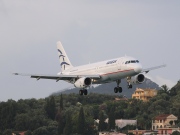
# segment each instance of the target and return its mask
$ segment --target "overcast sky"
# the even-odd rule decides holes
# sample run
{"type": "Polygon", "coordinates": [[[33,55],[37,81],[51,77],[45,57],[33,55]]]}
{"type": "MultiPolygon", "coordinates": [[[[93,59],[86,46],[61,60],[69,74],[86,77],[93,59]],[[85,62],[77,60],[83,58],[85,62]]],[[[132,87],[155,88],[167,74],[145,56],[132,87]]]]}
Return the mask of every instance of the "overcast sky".
{"type": "Polygon", "coordinates": [[[60,69],[56,47],[56,41],[61,41],[73,65],[75,66],[123,56],[128,55],[139,59],[144,68],[160,65],[164,63],[167,64],[167,67],[149,72],[147,76],[160,85],[165,84],[172,88],[180,78],[180,66],[179,62],[180,54],[180,0],[152,0],[148,1],[140,0],[133,1],[121,0],[65,0],[55,0],[51,1],[47,0],[0,0],[0,101],[5,101],[9,99],[17,100],[23,98],[43,98],[49,96],[51,93],[73,86],[63,81],[56,82],[52,80],[41,80],[37,81],[28,77],[14,76],[10,73],[15,72],[49,74],[56,74],[60,69]]]}

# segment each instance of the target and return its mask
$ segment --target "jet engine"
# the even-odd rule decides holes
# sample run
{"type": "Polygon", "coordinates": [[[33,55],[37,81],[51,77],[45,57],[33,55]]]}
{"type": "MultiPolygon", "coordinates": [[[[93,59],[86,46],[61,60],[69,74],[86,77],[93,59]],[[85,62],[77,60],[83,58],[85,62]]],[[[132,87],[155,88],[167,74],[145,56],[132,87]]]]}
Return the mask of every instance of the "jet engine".
{"type": "Polygon", "coordinates": [[[142,74],[138,74],[138,75],[131,77],[130,83],[135,84],[140,84],[144,82],[145,78],[146,77],[142,74]]]}
{"type": "Polygon", "coordinates": [[[83,78],[79,78],[74,84],[75,87],[80,88],[85,88],[90,85],[91,85],[92,81],[91,82],[91,78],[85,77],[81,77],[83,78]]]}

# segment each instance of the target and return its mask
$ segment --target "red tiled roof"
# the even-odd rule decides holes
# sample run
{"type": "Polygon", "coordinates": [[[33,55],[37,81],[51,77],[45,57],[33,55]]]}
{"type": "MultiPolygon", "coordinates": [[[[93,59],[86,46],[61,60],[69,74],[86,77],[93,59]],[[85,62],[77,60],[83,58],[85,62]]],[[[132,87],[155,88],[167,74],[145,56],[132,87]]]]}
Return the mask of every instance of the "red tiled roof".
{"type": "Polygon", "coordinates": [[[21,135],[26,135],[24,134],[28,131],[14,131],[13,133],[17,134],[15,133],[17,133],[21,135]]]}
{"type": "Polygon", "coordinates": [[[164,120],[170,115],[172,114],[162,114],[160,115],[155,117],[154,120],[164,120]]]}

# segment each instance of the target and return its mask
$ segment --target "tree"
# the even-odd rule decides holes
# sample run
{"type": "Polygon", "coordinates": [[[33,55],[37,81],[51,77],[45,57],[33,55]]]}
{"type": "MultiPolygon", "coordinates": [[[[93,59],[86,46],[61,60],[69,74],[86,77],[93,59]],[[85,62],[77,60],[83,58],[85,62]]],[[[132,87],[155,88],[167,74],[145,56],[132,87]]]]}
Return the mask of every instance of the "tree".
{"type": "Polygon", "coordinates": [[[72,131],[72,124],[71,119],[72,121],[71,116],[68,112],[67,114],[66,118],[66,122],[64,130],[64,134],[67,135],[71,135],[72,131]]]}
{"type": "Polygon", "coordinates": [[[98,130],[101,131],[105,130],[106,129],[106,125],[104,121],[105,121],[105,119],[103,111],[100,111],[99,118],[99,123],[98,130]]]}
{"type": "Polygon", "coordinates": [[[56,119],[58,123],[58,135],[59,135],[63,134],[64,126],[63,117],[63,113],[59,108],[57,115],[56,114],[56,119]]]}
{"type": "Polygon", "coordinates": [[[180,132],[176,131],[175,131],[170,135],[180,135],[180,132]]]}
{"type": "Polygon", "coordinates": [[[63,98],[61,93],[60,104],[60,109],[63,110],[63,98]]]}
{"type": "Polygon", "coordinates": [[[113,108],[112,106],[109,114],[109,118],[108,125],[109,130],[114,129],[115,129],[115,112],[114,105],[113,108]]]}
{"type": "Polygon", "coordinates": [[[94,119],[98,119],[99,115],[99,107],[100,106],[97,105],[93,106],[93,117],[94,119]]]}
{"type": "Polygon", "coordinates": [[[50,107],[50,111],[51,109],[50,113],[50,117],[53,121],[55,119],[56,111],[56,106],[54,96],[51,96],[50,99],[50,105],[49,103],[50,107]]]}
{"type": "Polygon", "coordinates": [[[12,129],[14,126],[14,121],[17,111],[17,105],[16,101],[12,100],[8,100],[7,102],[2,102],[0,105],[0,128],[1,130],[12,129]]]}
{"type": "Polygon", "coordinates": [[[58,123],[59,122],[55,121],[52,120],[48,122],[47,131],[48,129],[49,135],[57,135],[58,127],[58,123]]]}
{"type": "Polygon", "coordinates": [[[53,120],[55,119],[56,112],[56,108],[54,96],[51,96],[49,101],[49,99],[48,98],[46,102],[45,109],[47,116],[53,120]]]}
{"type": "Polygon", "coordinates": [[[177,91],[176,87],[172,87],[174,88],[171,88],[170,92],[170,96],[176,96],[177,95],[177,91]]]}
{"type": "Polygon", "coordinates": [[[162,85],[161,87],[164,92],[167,93],[169,92],[169,89],[167,85],[162,85]]]}
{"type": "Polygon", "coordinates": [[[4,131],[3,134],[4,135],[12,135],[12,130],[8,129],[4,131]]]}
{"type": "Polygon", "coordinates": [[[84,112],[83,107],[81,107],[79,113],[78,121],[77,126],[78,124],[77,129],[79,134],[84,135],[85,133],[85,127],[86,129],[85,123],[84,112]]]}
{"type": "Polygon", "coordinates": [[[29,118],[28,114],[18,114],[17,116],[16,114],[15,123],[15,129],[18,131],[25,131],[29,129],[30,125],[30,116],[29,118]]]}
{"type": "Polygon", "coordinates": [[[147,121],[148,124],[148,121],[141,116],[140,115],[137,119],[137,125],[139,129],[146,129],[144,128],[145,126],[147,121]]]}
{"type": "Polygon", "coordinates": [[[47,115],[49,118],[50,113],[49,115],[50,111],[50,107],[49,109],[50,105],[50,102],[48,97],[46,100],[46,103],[44,108],[47,115]]]}
{"type": "Polygon", "coordinates": [[[48,121],[51,121],[51,119],[48,119],[46,115],[44,114],[45,112],[43,111],[43,107],[42,105],[41,109],[37,109],[32,111],[33,110],[28,110],[31,111],[27,114],[29,118],[28,122],[27,122],[29,126],[28,129],[25,130],[29,130],[33,131],[38,128],[43,126],[47,126],[48,125],[48,121]]]}
{"type": "Polygon", "coordinates": [[[32,135],[32,133],[29,129],[25,134],[26,135],[32,135]]]}
{"type": "Polygon", "coordinates": [[[43,126],[45,127],[41,127],[35,130],[34,130],[32,135],[49,135],[49,133],[47,129],[47,127],[43,126]]]}

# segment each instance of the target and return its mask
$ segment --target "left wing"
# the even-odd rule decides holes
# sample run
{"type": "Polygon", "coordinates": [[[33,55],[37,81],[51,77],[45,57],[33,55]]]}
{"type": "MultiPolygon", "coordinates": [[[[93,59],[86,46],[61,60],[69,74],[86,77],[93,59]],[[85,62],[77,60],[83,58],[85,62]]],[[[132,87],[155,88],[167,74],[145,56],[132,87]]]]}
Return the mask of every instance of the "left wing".
{"type": "Polygon", "coordinates": [[[160,68],[165,67],[167,66],[164,64],[159,66],[158,66],[145,69],[142,70],[141,73],[146,72],[144,73],[148,73],[151,69],[152,70],[160,68]]]}
{"type": "Polygon", "coordinates": [[[29,76],[32,78],[36,78],[37,80],[42,79],[52,79],[57,81],[62,80],[70,80],[74,78],[88,77],[92,79],[99,79],[100,77],[100,75],[49,75],[35,74],[29,74],[17,73],[13,73],[14,75],[29,76]]]}

